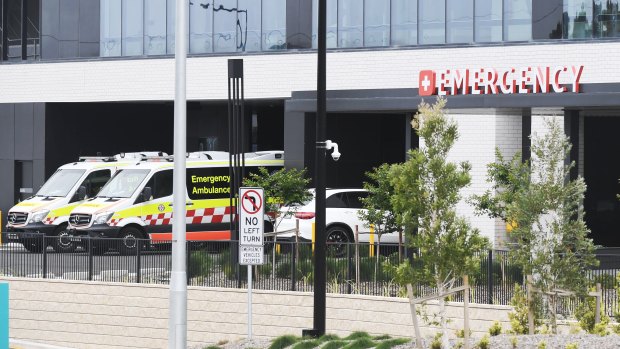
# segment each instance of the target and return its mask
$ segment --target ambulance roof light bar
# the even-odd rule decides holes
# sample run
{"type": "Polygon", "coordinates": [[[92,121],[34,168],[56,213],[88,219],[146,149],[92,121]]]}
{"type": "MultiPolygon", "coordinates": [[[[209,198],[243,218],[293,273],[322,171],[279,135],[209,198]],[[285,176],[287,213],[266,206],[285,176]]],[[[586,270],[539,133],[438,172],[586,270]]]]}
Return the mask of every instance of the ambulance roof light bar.
{"type": "Polygon", "coordinates": [[[229,153],[224,151],[199,151],[195,152],[187,153],[187,158],[190,159],[198,159],[219,160],[228,160],[229,158],[229,153]]]}

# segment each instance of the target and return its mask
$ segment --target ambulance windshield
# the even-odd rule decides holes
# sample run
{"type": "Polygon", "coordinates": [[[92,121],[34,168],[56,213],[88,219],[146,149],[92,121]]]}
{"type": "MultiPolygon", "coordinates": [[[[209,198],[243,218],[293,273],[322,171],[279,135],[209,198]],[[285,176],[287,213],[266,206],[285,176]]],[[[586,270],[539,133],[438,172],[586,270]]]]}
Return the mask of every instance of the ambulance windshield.
{"type": "Polygon", "coordinates": [[[149,170],[133,169],[120,170],[102,189],[96,197],[121,198],[127,198],[131,197],[150,171],[149,170]]]}
{"type": "Polygon", "coordinates": [[[54,173],[51,178],[47,181],[45,183],[37,193],[36,196],[55,197],[64,197],[68,195],[70,191],[85,172],[85,170],[69,169],[61,169],[54,173]]]}

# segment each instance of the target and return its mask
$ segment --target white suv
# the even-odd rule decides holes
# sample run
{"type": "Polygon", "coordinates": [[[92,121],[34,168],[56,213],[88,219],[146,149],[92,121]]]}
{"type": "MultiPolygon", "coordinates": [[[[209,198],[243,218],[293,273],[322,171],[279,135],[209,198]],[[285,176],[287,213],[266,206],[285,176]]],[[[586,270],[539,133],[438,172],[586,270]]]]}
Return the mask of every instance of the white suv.
{"type": "MultiPolygon", "coordinates": [[[[355,230],[357,225],[359,242],[368,242],[370,238],[370,227],[360,219],[358,213],[364,208],[360,198],[368,196],[368,192],[363,189],[326,189],[326,239],[328,244],[354,242],[355,230]]],[[[280,212],[281,220],[274,230],[285,233],[277,233],[278,239],[295,238],[296,221],[299,220],[299,239],[308,241],[312,240],[312,226],[315,221],[315,208],[314,189],[308,190],[313,194],[313,198],[299,206],[283,207],[280,212]]],[[[381,243],[398,244],[398,233],[384,233],[381,238],[381,243]]],[[[376,235],[373,240],[377,242],[376,235]]]]}

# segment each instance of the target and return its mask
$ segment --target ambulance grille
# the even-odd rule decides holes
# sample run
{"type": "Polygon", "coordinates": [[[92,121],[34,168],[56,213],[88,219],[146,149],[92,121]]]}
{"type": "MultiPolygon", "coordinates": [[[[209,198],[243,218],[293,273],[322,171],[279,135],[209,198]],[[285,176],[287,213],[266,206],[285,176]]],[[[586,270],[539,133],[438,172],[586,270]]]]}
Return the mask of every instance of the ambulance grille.
{"type": "Polygon", "coordinates": [[[69,220],[70,224],[74,226],[84,226],[89,224],[91,220],[91,215],[87,214],[71,214],[69,220]]]}
{"type": "Polygon", "coordinates": [[[8,221],[9,223],[14,225],[25,224],[27,220],[28,216],[28,214],[26,213],[16,212],[12,212],[8,214],[8,221]]]}

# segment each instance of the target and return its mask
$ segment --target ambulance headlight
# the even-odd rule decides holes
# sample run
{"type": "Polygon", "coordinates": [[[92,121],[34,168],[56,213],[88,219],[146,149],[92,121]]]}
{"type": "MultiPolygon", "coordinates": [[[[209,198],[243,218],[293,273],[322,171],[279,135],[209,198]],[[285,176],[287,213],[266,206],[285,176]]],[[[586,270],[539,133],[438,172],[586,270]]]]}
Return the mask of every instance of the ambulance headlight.
{"type": "Polygon", "coordinates": [[[44,211],[39,211],[34,213],[29,221],[29,223],[37,223],[43,221],[44,218],[48,215],[49,211],[50,210],[46,210],[44,211]]]}
{"type": "Polygon", "coordinates": [[[114,212],[106,212],[96,215],[93,221],[93,224],[104,224],[112,217],[113,213],[114,212]]]}

